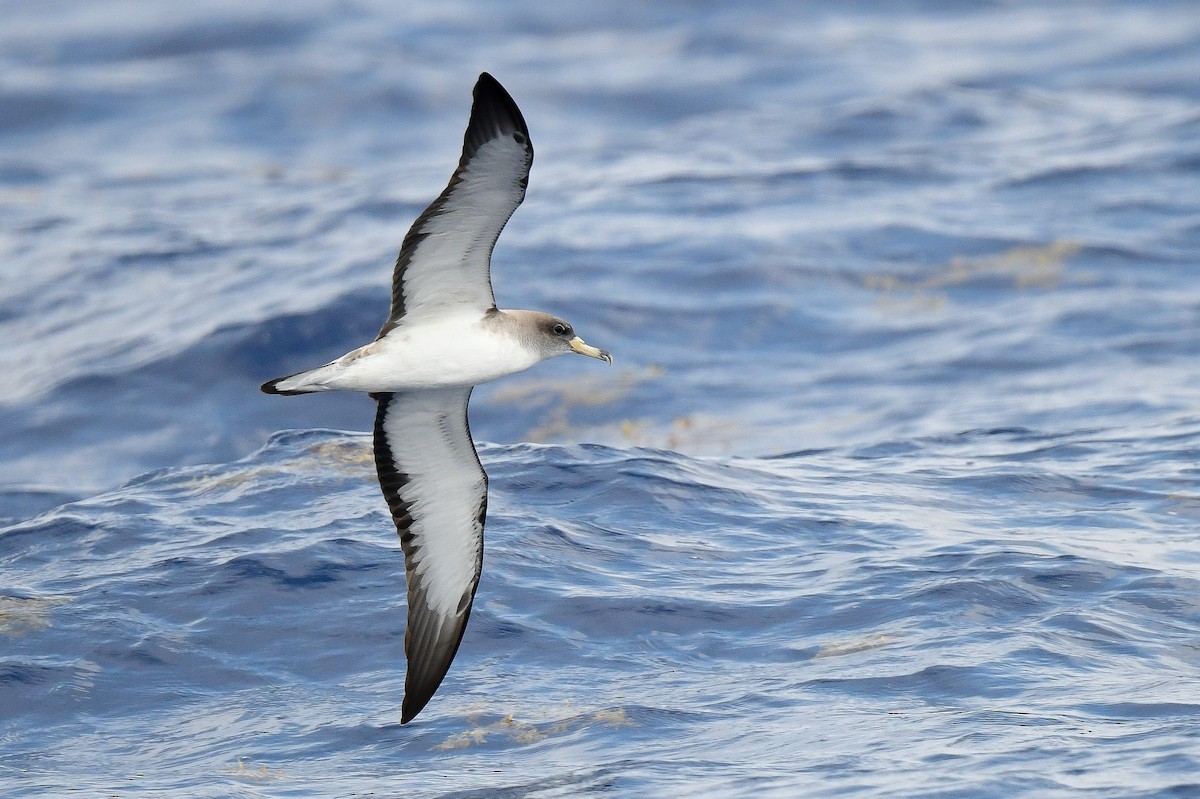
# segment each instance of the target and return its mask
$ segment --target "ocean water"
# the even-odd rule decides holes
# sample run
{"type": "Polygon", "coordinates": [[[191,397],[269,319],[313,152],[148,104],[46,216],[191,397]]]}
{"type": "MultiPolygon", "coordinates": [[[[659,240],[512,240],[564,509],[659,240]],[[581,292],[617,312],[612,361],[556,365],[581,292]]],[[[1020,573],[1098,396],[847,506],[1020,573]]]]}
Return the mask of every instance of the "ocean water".
{"type": "Polygon", "coordinates": [[[0,797],[23,797],[1200,797],[1200,11],[1192,2],[654,3],[317,2],[49,2],[0,3],[0,797]],[[406,226],[443,185],[456,161],[476,75],[491,71],[521,104],[537,151],[528,195],[497,246],[493,272],[499,304],[561,313],[617,364],[562,358],[475,391],[470,421],[491,481],[484,574],[461,652],[432,704],[402,728],[404,565],[369,459],[373,404],[363,396],[265,397],[262,380],[330,359],[372,338],[386,313],[390,266],[406,226]]]}

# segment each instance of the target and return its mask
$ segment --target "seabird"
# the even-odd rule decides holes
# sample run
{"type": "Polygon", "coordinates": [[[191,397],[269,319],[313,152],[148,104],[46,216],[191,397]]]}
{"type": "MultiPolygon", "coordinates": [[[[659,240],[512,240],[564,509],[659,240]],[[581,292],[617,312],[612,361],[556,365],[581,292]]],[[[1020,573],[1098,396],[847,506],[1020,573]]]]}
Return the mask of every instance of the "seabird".
{"type": "Polygon", "coordinates": [[[446,674],[462,639],[481,573],[488,479],[473,445],[466,414],[473,386],[524,370],[543,360],[572,352],[612,363],[609,352],[585,344],[569,322],[545,312],[497,309],[490,280],[491,253],[502,229],[524,198],[533,152],[526,122],[509,93],[490,75],[484,72],[478,79],[460,161],[443,193],[416,219],[403,241],[394,269],[390,314],[374,341],[320,367],[271,380],[260,387],[264,393],[290,395],[335,390],[368,392],[377,404],[374,431],[374,455],[381,488],[398,531],[405,558],[408,608],[404,648],[407,668],[401,723],[408,722],[426,706],[446,674]]]}

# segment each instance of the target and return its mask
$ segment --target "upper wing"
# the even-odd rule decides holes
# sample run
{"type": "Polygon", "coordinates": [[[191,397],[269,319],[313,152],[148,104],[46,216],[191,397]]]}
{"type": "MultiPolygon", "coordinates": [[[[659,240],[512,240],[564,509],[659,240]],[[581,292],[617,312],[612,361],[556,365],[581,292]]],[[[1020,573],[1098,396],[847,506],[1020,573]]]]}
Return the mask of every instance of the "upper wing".
{"type": "Polygon", "coordinates": [[[380,483],[397,528],[405,556],[408,608],[405,648],[407,671],[401,723],[409,722],[430,700],[449,668],[462,639],[481,572],[487,479],[471,440],[466,413],[471,389],[454,388],[405,393],[374,393],[378,405],[374,435],[374,452],[380,483]]]}
{"type": "Polygon", "coordinates": [[[501,230],[524,198],[533,151],[525,121],[512,98],[494,78],[483,72],[474,88],[474,100],[459,164],[442,194],[417,218],[404,239],[394,271],[391,312],[380,333],[380,338],[406,318],[430,315],[455,307],[476,309],[482,312],[495,306],[490,279],[490,256],[501,230]]]}

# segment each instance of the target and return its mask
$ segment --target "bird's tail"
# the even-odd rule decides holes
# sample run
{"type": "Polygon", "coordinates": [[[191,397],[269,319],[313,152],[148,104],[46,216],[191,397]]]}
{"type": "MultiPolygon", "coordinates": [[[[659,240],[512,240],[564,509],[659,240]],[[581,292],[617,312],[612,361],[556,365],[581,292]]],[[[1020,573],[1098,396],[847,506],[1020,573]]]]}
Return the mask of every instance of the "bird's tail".
{"type": "Polygon", "coordinates": [[[316,369],[308,370],[277,378],[264,383],[260,388],[262,392],[269,394],[288,395],[296,395],[330,390],[328,386],[318,381],[327,367],[322,366],[316,369]]]}

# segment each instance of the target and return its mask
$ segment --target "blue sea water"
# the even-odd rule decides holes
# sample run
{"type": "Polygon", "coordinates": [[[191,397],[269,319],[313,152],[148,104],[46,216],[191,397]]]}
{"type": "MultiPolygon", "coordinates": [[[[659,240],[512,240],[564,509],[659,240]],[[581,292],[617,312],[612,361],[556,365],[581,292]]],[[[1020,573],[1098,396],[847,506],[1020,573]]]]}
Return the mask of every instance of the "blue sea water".
{"type": "Polygon", "coordinates": [[[3,2],[0,63],[0,796],[15,797],[1195,797],[1200,785],[1200,13],[1192,2],[653,3],[311,0],[293,3],[3,2]],[[412,725],[398,725],[403,678],[403,560],[369,461],[372,403],[362,396],[265,397],[262,380],[327,360],[373,337],[386,312],[391,261],[409,222],[441,188],[455,163],[476,74],[494,73],[522,106],[537,150],[528,197],[499,242],[493,268],[500,305],[553,310],[617,358],[615,367],[565,357],[475,391],[471,421],[491,483],[484,576],[461,650],[438,695],[412,725]]]}

